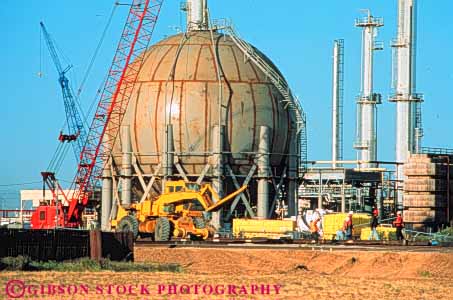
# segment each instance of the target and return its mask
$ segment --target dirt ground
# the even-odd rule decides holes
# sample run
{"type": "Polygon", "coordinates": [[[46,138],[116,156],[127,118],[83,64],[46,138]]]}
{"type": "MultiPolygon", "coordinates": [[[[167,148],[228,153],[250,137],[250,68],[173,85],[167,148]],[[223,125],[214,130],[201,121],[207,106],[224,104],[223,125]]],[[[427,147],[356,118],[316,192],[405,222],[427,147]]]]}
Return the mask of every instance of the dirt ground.
{"type": "Polygon", "coordinates": [[[124,273],[102,272],[93,273],[19,272],[0,273],[0,298],[6,298],[6,290],[10,288],[10,295],[20,290],[20,281],[25,285],[25,295],[30,299],[161,299],[188,300],[196,299],[227,300],[258,299],[262,300],[287,299],[396,299],[453,299],[453,253],[374,252],[343,251],[339,252],[320,251],[233,249],[188,249],[138,248],[135,253],[136,261],[168,263],[180,263],[186,270],[182,273],[124,273]],[[64,285],[64,292],[54,297],[49,295],[49,285],[64,285]],[[19,288],[12,289],[11,280],[19,280],[19,288]],[[79,286],[77,293],[67,289],[69,285],[79,286]],[[86,294],[81,286],[87,286],[86,294]]]}

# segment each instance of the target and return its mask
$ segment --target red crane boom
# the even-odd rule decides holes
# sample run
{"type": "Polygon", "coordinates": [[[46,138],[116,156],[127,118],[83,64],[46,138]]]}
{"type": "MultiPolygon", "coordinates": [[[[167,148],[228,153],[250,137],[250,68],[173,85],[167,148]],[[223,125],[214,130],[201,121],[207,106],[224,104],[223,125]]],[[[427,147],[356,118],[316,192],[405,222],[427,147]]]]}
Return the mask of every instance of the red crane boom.
{"type": "Polygon", "coordinates": [[[89,131],[85,145],[80,155],[80,162],[72,187],[78,186],[70,203],[68,213],[68,222],[81,222],[81,213],[94,189],[99,181],[105,162],[109,159],[133,90],[138,75],[144,61],[144,52],[148,47],[162,4],[162,0],[134,0],[132,5],[115,54],[102,94],[89,131]]]}
{"type": "Polygon", "coordinates": [[[144,55],[150,41],[159,15],[163,0],[133,0],[114,58],[89,130],[85,144],[80,154],[80,160],[75,177],[70,190],[76,190],[70,198],[69,208],[66,217],[65,227],[77,227],[81,225],[83,209],[87,206],[89,198],[98,184],[105,164],[110,156],[139,73],[144,61],[144,55]]]}

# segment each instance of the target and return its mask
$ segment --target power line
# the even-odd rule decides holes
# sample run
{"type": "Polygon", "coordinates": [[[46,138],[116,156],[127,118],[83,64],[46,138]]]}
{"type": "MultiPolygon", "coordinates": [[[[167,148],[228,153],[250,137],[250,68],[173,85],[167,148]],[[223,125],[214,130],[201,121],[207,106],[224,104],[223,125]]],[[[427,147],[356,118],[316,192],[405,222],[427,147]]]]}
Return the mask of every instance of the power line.
{"type": "Polygon", "coordinates": [[[115,3],[112,9],[110,16],[104,29],[102,33],[101,37],[89,64],[82,81],[77,92],[76,98],[79,98],[83,88],[87,80],[91,70],[93,66],[100,49],[108,30],[110,26],[115,12],[117,7],[117,4],[115,3]]]}
{"type": "Polygon", "coordinates": [[[36,181],[34,182],[28,182],[20,183],[4,184],[0,184],[0,187],[17,186],[26,185],[41,183],[43,182],[40,181],[36,181]]]}

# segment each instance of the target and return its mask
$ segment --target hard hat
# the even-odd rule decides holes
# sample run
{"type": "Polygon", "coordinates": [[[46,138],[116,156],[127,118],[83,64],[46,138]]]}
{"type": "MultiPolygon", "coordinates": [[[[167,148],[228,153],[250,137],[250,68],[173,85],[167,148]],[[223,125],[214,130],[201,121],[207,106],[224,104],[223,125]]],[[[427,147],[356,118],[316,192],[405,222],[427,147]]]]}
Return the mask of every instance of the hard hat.
{"type": "Polygon", "coordinates": [[[353,211],[349,211],[349,215],[352,215],[353,213],[353,211]]]}
{"type": "Polygon", "coordinates": [[[401,215],[401,211],[399,211],[398,210],[397,215],[401,215]]]}

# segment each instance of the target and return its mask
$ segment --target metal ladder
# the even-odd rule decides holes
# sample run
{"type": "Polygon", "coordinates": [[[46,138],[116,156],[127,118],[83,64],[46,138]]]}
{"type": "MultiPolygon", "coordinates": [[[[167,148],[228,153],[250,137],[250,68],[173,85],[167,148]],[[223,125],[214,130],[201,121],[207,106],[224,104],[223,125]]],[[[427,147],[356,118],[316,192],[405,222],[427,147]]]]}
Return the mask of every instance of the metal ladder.
{"type": "Polygon", "coordinates": [[[421,104],[422,103],[419,102],[415,103],[415,140],[416,138],[415,147],[415,153],[420,153],[421,149],[421,140],[423,136],[422,117],[422,113],[421,104]]]}
{"type": "Polygon", "coordinates": [[[307,143],[306,120],[306,115],[301,106],[298,98],[293,96],[288,84],[274,68],[258,54],[252,46],[243,40],[235,30],[231,24],[222,27],[231,38],[236,45],[244,54],[245,59],[253,62],[266,76],[274,85],[284,98],[279,100],[285,109],[291,110],[295,113],[298,139],[299,139],[300,153],[300,168],[305,171],[307,163],[307,143]]]}

